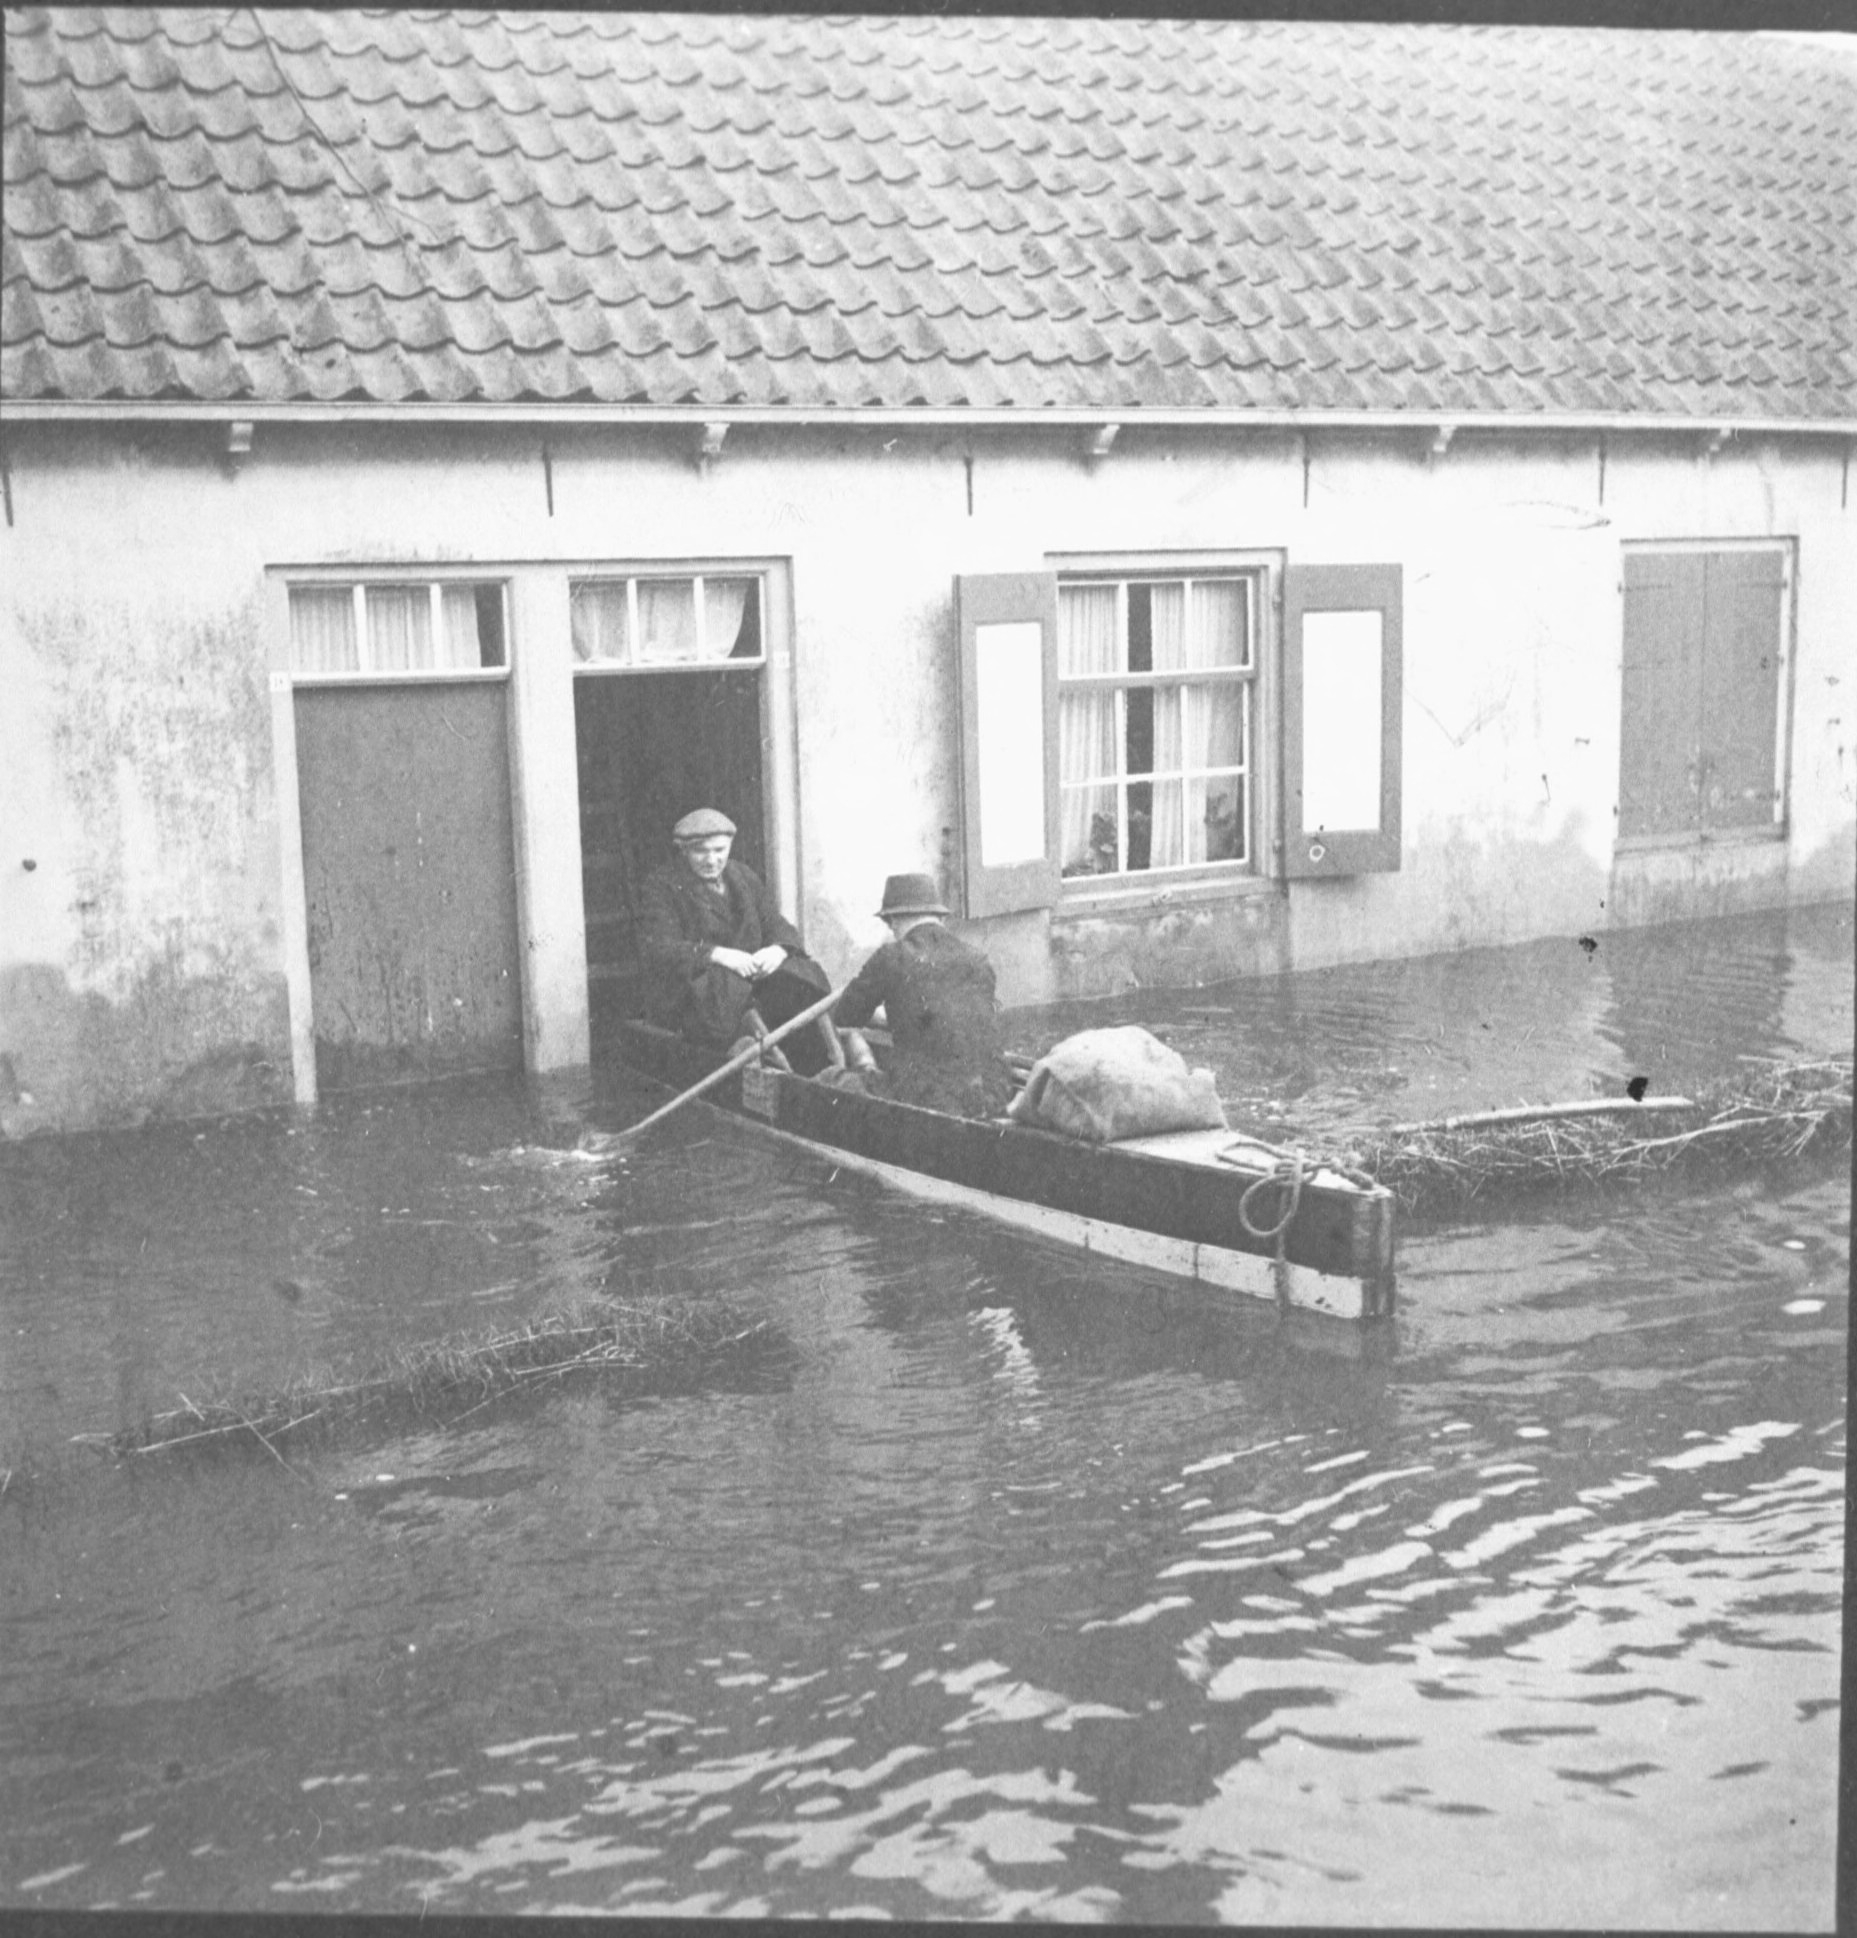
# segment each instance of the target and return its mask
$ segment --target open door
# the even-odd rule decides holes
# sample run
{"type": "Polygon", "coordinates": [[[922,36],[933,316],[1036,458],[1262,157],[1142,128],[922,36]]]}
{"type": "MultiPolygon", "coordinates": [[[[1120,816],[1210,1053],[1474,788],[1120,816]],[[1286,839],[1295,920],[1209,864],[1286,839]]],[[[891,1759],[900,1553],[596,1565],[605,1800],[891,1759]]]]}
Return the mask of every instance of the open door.
{"type": "Polygon", "coordinates": [[[716,807],[737,824],[734,856],[767,877],[765,706],[760,583],[755,579],[588,580],[574,587],[575,696],[590,1013],[595,1042],[619,1019],[647,1012],[637,946],[638,899],[645,877],[671,856],[670,829],[683,814],[699,806],[716,807]]]}

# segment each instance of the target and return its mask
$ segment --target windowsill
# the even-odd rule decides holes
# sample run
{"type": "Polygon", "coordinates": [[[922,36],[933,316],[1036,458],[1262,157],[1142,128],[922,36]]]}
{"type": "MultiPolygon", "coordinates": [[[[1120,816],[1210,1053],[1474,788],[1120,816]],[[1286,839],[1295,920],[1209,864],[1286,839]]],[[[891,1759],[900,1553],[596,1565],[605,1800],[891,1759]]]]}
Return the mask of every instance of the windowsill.
{"type": "Polygon", "coordinates": [[[290,670],[285,676],[294,688],[313,686],[368,686],[502,682],[508,680],[510,668],[503,666],[490,668],[434,668],[359,670],[290,670]]]}
{"type": "Polygon", "coordinates": [[[666,659],[633,663],[608,660],[576,660],[571,668],[575,676],[625,676],[705,670],[724,671],[760,669],[767,663],[763,655],[750,657],[727,656],[719,659],[666,659]]]}
{"type": "Polygon", "coordinates": [[[1228,902],[1281,892],[1282,883],[1253,873],[1235,872],[1214,876],[1182,877],[1161,882],[1124,881],[1100,888],[1065,887],[1051,910],[1054,923],[1228,902]]]}
{"type": "Polygon", "coordinates": [[[1643,854],[1695,851],[1731,846],[1769,846],[1785,842],[1786,830],[1781,824],[1769,828],[1701,831],[1615,838],[1615,858],[1643,854]]]}

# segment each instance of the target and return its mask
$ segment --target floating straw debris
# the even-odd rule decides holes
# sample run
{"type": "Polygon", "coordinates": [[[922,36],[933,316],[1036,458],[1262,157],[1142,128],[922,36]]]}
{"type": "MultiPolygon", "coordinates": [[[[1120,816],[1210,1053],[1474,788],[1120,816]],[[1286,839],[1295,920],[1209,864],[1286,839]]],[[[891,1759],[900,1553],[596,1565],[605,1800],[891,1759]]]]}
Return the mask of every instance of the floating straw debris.
{"type": "Polygon", "coordinates": [[[509,1395],[584,1373],[683,1373],[713,1361],[746,1342],[771,1335],[771,1324],[715,1302],[598,1300],[531,1319],[518,1327],[435,1341],[403,1350],[379,1368],[359,1377],[311,1376],[271,1394],[197,1403],[181,1393],[183,1405],[114,1435],[77,1437],[121,1458],[191,1449],[247,1448],[285,1464],[280,1445],[367,1427],[390,1429],[410,1420],[456,1422],[509,1395]]]}
{"type": "Polygon", "coordinates": [[[1528,1107],[1390,1126],[1358,1136],[1344,1154],[1347,1162],[1388,1187],[1408,1213],[1457,1208],[1478,1198],[1638,1181],[1655,1174],[1750,1169],[1850,1151],[1852,1140],[1851,1060],[1844,1058],[1745,1071],[1699,1088],[1694,1098],[1606,1099],[1583,1104],[1528,1107]]]}

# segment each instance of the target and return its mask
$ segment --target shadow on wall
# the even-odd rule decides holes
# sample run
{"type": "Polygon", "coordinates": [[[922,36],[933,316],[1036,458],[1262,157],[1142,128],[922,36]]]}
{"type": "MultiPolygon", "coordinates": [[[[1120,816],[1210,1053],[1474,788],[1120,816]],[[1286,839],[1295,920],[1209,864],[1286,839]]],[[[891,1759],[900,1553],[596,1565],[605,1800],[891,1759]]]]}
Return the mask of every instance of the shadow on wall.
{"type": "Polygon", "coordinates": [[[170,960],[152,963],[122,1002],[73,990],[63,970],[43,962],[0,968],[0,1138],[120,1128],[245,1112],[291,1101],[287,997],[283,977],[184,976],[170,960]]]}

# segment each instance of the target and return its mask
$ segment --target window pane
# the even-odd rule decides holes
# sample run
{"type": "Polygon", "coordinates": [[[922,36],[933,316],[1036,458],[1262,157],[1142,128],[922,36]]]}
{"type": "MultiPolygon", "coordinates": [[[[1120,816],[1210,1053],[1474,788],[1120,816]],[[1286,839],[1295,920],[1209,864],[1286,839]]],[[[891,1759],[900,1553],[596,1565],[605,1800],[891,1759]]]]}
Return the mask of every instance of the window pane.
{"type": "Polygon", "coordinates": [[[1060,678],[1121,671],[1122,663],[1118,629],[1118,593],[1114,584],[1060,585],[1058,607],[1058,667],[1060,678]]]}
{"type": "Polygon", "coordinates": [[[1151,815],[1148,863],[1155,868],[1180,866],[1190,859],[1199,858],[1188,853],[1184,817],[1184,790],[1182,781],[1155,781],[1152,788],[1151,815]]]}
{"type": "Polygon", "coordinates": [[[1118,868],[1117,789],[1113,783],[1062,790],[1061,873],[1066,877],[1115,873],[1118,868]]]}
{"type": "Polygon", "coordinates": [[[1184,766],[1188,771],[1247,765],[1246,729],[1250,690],[1248,684],[1223,683],[1185,688],[1180,694],[1184,718],[1184,766]]]}
{"type": "Polygon", "coordinates": [[[377,585],[365,588],[368,635],[367,671],[398,671],[430,668],[434,664],[430,586],[377,585]]]}
{"type": "Polygon", "coordinates": [[[484,664],[478,626],[478,588],[470,585],[446,584],[441,587],[442,644],[438,663],[449,670],[478,669],[484,664]]]}
{"type": "Polygon", "coordinates": [[[293,670],[301,672],[337,672],[358,670],[358,656],[352,586],[291,587],[289,597],[293,670]]]}
{"type": "Polygon", "coordinates": [[[639,634],[637,661],[641,663],[690,663],[699,657],[694,583],[691,579],[663,580],[641,579],[637,583],[639,634]]]}
{"type": "MultiPolygon", "coordinates": [[[[1182,692],[1178,687],[1167,687],[1156,690],[1144,690],[1141,694],[1151,721],[1151,770],[1157,773],[1174,773],[1180,770],[1183,748],[1181,736],[1182,692]]],[[[1136,696],[1131,691],[1130,702],[1132,707],[1136,696]]]]}
{"type": "Polygon", "coordinates": [[[1197,581],[1193,584],[1187,665],[1196,668],[1228,668],[1249,667],[1251,658],[1248,631],[1248,604],[1245,585],[1239,581],[1197,581]]]}
{"type": "Polygon", "coordinates": [[[1130,870],[1143,870],[1150,866],[1153,787],[1147,782],[1129,784],[1126,797],[1126,867],[1130,870]]]}
{"type": "Polygon", "coordinates": [[[760,657],[759,582],[752,578],[706,578],[704,582],[705,600],[705,657],[711,659],[760,657]]]}
{"type": "Polygon", "coordinates": [[[1112,777],[1117,773],[1116,695],[1111,689],[1063,692],[1059,701],[1060,761],[1062,782],[1069,785],[1112,777]]]}
{"type": "Polygon", "coordinates": [[[1188,834],[1191,860],[1209,862],[1248,860],[1248,831],[1245,812],[1245,789],[1242,777],[1232,776],[1187,783],[1188,834]]]}
{"type": "Polygon", "coordinates": [[[501,667],[507,665],[507,642],[504,618],[503,588],[499,583],[473,586],[481,666],[488,668],[501,667]]]}
{"type": "Polygon", "coordinates": [[[1155,692],[1150,687],[1131,687],[1125,692],[1126,746],[1125,771],[1131,774],[1146,774],[1154,769],[1154,752],[1155,692]]]}
{"type": "Polygon", "coordinates": [[[629,663],[627,628],[627,585],[625,580],[575,581],[570,588],[570,628],[574,659],[584,663],[629,663]]]}
{"type": "MultiPolygon", "coordinates": [[[[1150,649],[1146,664],[1156,671],[1179,671],[1188,666],[1186,586],[1182,583],[1163,583],[1140,589],[1146,594],[1149,617],[1150,649]]],[[[1131,668],[1136,663],[1131,653],[1131,668]]]]}

